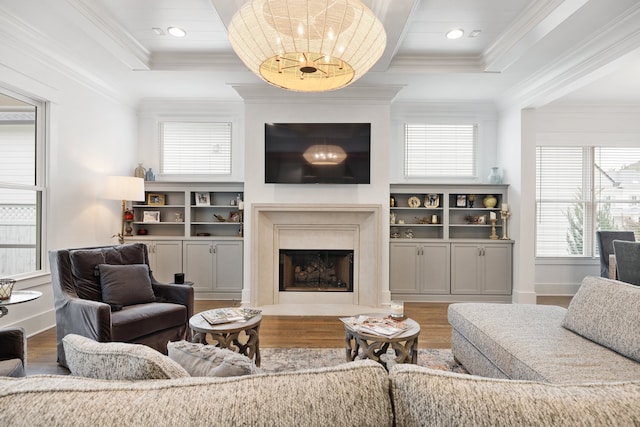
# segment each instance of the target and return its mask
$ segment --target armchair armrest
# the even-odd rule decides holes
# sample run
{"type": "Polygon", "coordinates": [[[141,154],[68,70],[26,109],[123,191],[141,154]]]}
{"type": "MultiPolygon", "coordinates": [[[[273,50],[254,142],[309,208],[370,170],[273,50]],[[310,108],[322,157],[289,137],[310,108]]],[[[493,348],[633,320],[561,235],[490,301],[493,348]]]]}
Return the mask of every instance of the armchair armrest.
{"type": "Polygon", "coordinates": [[[0,360],[18,359],[22,360],[24,365],[26,353],[26,342],[24,330],[19,327],[8,327],[0,329],[0,360]]]}
{"type": "Polygon", "coordinates": [[[64,307],[61,311],[64,315],[57,316],[57,322],[58,336],[61,338],[71,333],[87,337],[99,342],[106,342],[111,341],[111,307],[106,303],[78,298],[68,298],[64,307]]]}
{"type": "Polygon", "coordinates": [[[193,315],[194,297],[194,291],[191,286],[174,284],[166,284],[153,281],[152,285],[153,290],[157,298],[163,302],[169,302],[183,305],[187,307],[187,315],[189,319],[193,315]]]}

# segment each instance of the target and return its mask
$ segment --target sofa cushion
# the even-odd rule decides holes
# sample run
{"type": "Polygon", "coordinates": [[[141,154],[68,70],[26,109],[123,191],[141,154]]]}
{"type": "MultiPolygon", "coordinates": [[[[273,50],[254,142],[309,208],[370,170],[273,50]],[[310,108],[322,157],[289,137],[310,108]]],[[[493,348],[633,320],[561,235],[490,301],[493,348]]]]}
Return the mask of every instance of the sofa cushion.
{"type": "Polygon", "coordinates": [[[640,420],[640,406],[637,401],[640,394],[640,382],[576,384],[553,384],[536,382],[492,379],[434,370],[413,365],[397,364],[390,370],[391,390],[396,426],[421,426],[425,425],[442,426],[513,426],[517,425],[536,426],[551,426],[588,425],[592,426],[637,425],[640,420]]]}
{"type": "Polygon", "coordinates": [[[125,306],[155,302],[156,298],[153,291],[149,271],[148,265],[144,264],[112,265],[108,264],[99,264],[98,268],[100,276],[100,283],[102,295],[102,301],[111,305],[116,305],[125,306]]]}
{"type": "Polygon", "coordinates": [[[144,248],[144,244],[139,243],[135,244],[129,244],[94,248],[69,250],[69,257],[76,292],[80,298],[98,301],[102,301],[101,289],[99,278],[95,273],[95,267],[99,264],[115,264],[119,265],[128,264],[141,264],[146,263],[144,248]]]}
{"type": "Polygon", "coordinates": [[[189,375],[181,366],[162,354],[144,345],[114,342],[104,343],[99,343],[88,338],[73,334],[68,334],[63,339],[63,343],[67,364],[72,375],[90,378],[114,380],[131,380],[166,379],[188,377],[189,375]]]}
{"type": "Polygon", "coordinates": [[[186,327],[188,321],[187,314],[187,309],[184,305],[169,303],[152,303],[148,304],[140,304],[124,307],[122,310],[111,313],[111,337],[113,341],[121,341],[128,342],[133,341],[142,336],[151,334],[163,330],[182,326],[186,327]]]}
{"type": "Polygon", "coordinates": [[[460,361],[469,372],[475,375],[489,375],[512,379],[543,381],[560,383],[600,381],[640,380],[640,364],[607,348],[593,342],[561,326],[567,309],[555,306],[523,304],[458,303],[450,305],[448,310],[449,322],[453,326],[452,349],[454,357],[460,361]],[[495,368],[489,368],[485,362],[492,364],[495,368]]]}
{"type": "Polygon", "coordinates": [[[25,369],[21,359],[17,358],[12,359],[0,360],[0,376],[15,377],[22,377],[26,375],[25,369]]]}
{"type": "Polygon", "coordinates": [[[640,287],[613,280],[589,276],[584,279],[578,291],[572,299],[563,321],[562,326],[601,345],[605,346],[640,363],[640,287]]]}
{"type": "Polygon", "coordinates": [[[380,364],[367,360],[314,370],[222,378],[186,378],[150,381],[105,381],[67,376],[28,377],[24,379],[0,379],[0,419],[5,426],[27,426],[31,427],[76,425],[87,426],[185,426],[208,425],[231,426],[290,426],[323,427],[329,425],[344,427],[360,427],[365,426],[390,427],[394,425],[387,372],[380,364]]]}
{"type": "Polygon", "coordinates": [[[192,343],[184,341],[170,342],[167,344],[168,356],[183,367],[191,376],[229,377],[253,374],[257,373],[257,369],[253,361],[246,356],[235,352],[229,349],[225,349],[210,345],[205,345],[197,343],[192,343]]]}

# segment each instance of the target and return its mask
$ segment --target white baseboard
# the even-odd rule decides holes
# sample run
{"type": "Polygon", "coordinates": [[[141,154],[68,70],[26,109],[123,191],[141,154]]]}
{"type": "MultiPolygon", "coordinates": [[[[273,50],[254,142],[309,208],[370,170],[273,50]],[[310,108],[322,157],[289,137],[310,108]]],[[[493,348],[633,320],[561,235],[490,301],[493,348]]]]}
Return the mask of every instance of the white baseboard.
{"type": "Polygon", "coordinates": [[[535,288],[537,296],[572,296],[576,293],[580,286],[580,283],[546,283],[542,284],[536,284],[535,288]]]}

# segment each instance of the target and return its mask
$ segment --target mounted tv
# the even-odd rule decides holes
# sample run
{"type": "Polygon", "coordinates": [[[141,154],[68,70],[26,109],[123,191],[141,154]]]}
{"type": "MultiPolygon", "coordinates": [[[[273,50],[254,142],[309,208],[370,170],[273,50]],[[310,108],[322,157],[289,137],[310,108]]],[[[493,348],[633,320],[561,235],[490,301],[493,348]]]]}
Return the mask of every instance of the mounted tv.
{"type": "Polygon", "coordinates": [[[265,183],[302,184],[370,184],[371,123],[265,123],[265,183]]]}

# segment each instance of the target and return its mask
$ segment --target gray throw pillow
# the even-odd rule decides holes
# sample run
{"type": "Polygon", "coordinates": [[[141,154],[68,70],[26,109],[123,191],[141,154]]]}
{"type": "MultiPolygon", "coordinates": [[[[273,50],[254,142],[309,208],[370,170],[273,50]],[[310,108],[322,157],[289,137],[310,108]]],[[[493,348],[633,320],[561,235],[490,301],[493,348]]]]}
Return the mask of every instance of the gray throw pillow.
{"type": "Polygon", "coordinates": [[[227,349],[220,348],[212,345],[205,345],[184,341],[169,342],[167,346],[169,358],[181,365],[192,377],[228,377],[254,374],[258,372],[256,366],[252,360],[245,356],[227,349]]]}
{"type": "Polygon", "coordinates": [[[82,377],[111,380],[132,380],[167,379],[189,377],[188,373],[178,364],[163,354],[145,345],[116,342],[101,343],[85,337],[74,334],[68,334],[62,339],[67,363],[72,375],[82,377]]]}
{"type": "Polygon", "coordinates": [[[144,264],[117,265],[103,264],[99,264],[100,282],[103,302],[112,305],[118,305],[125,306],[155,302],[156,300],[152,287],[150,278],[148,265],[144,264]]]}
{"type": "Polygon", "coordinates": [[[599,277],[587,276],[583,281],[578,291],[572,299],[564,318],[562,326],[586,338],[636,361],[640,363],[640,297],[640,287],[599,277]]]}

